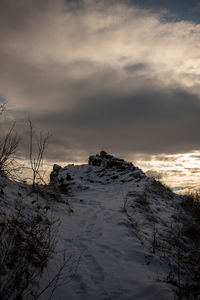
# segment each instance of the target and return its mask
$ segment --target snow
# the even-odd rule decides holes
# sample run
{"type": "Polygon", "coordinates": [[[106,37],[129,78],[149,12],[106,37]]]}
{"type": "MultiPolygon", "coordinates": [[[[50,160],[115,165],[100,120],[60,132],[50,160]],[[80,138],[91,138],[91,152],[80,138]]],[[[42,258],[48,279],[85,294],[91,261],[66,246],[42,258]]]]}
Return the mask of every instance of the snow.
{"type": "MultiPolygon", "coordinates": [[[[56,191],[60,191],[62,199],[69,202],[73,212],[69,214],[66,204],[54,201],[47,201],[40,196],[42,202],[50,206],[50,212],[54,218],[60,222],[57,238],[58,242],[55,253],[60,253],[66,249],[67,255],[73,256],[77,263],[76,270],[71,273],[66,284],[56,289],[52,299],[60,300],[73,299],[112,299],[135,300],[174,299],[174,291],[170,285],[162,281],[161,278],[166,278],[169,272],[169,268],[161,258],[162,252],[154,253],[153,244],[155,237],[159,236],[159,240],[165,243],[170,226],[175,223],[176,208],[180,205],[181,198],[151,178],[147,177],[141,170],[121,160],[116,160],[117,164],[107,168],[107,162],[116,158],[108,157],[103,153],[90,159],[90,165],[72,165],[62,168],[56,165],[51,175],[50,187],[56,191]],[[94,158],[102,159],[100,166],[93,165],[94,158]]],[[[9,182],[4,192],[10,200],[1,204],[5,212],[17,194],[19,189],[17,184],[9,182]]],[[[49,269],[53,270],[58,263],[58,256],[54,255],[50,263],[49,269]]],[[[27,203],[31,203],[35,196],[29,193],[27,203]]],[[[42,299],[47,299],[44,294],[42,299]]]]}
{"type": "Polygon", "coordinates": [[[150,271],[145,261],[145,251],[133,234],[132,230],[123,225],[127,222],[126,217],[122,212],[123,198],[124,191],[120,185],[112,185],[108,188],[101,188],[98,186],[91,191],[84,191],[76,194],[76,198],[70,199],[73,203],[75,214],[69,218],[63,216],[61,230],[59,240],[63,240],[63,248],[71,248],[78,254],[83,253],[78,270],[77,275],[73,277],[68,286],[73,292],[73,299],[155,299],[155,296],[162,295],[162,299],[170,299],[171,291],[169,287],[155,282],[155,272],[150,271]]]}

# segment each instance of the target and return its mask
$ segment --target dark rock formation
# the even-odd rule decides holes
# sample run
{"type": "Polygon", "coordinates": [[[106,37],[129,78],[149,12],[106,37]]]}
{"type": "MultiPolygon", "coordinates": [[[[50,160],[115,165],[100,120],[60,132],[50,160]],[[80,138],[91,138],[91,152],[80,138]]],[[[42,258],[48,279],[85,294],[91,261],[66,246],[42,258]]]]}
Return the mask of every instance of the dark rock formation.
{"type": "Polygon", "coordinates": [[[61,169],[62,169],[61,166],[60,166],[56,164],[53,165],[53,170],[50,174],[50,182],[53,182],[55,178],[56,180],[58,175],[58,174],[61,169]]]}
{"type": "Polygon", "coordinates": [[[103,165],[107,168],[113,168],[115,167],[120,169],[123,170],[127,168],[135,169],[135,168],[132,163],[126,162],[125,160],[117,158],[111,155],[104,151],[101,151],[99,156],[99,154],[98,154],[94,156],[91,156],[90,155],[88,164],[94,166],[99,166],[103,165]]]}
{"type": "Polygon", "coordinates": [[[136,167],[131,163],[124,160],[116,157],[105,152],[106,151],[101,151],[100,154],[93,155],[89,157],[88,165],[83,165],[79,166],[69,165],[63,168],[57,165],[54,165],[52,173],[50,175],[50,182],[55,188],[59,188],[62,192],[72,192],[77,189],[86,189],[92,183],[102,184],[105,185],[115,183],[127,183],[133,181],[139,181],[147,177],[140,169],[136,167]]]}

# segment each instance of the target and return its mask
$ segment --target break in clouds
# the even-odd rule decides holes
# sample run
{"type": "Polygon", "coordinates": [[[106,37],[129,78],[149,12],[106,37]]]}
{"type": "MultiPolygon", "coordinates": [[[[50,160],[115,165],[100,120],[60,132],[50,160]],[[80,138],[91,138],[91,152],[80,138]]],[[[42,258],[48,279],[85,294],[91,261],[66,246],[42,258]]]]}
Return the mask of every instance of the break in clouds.
{"type": "Polygon", "coordinates": [[[67,160],[84,160],[88,154],[103,149],[127,157],[135,153],[151,154],[184,152],[200,149],[199,130],[200,100],[199,94],[200,90],[200,25],[184,20],[176,22],[166,21],[166,13],[156,13],[127,2],[107,1],[64,1],[2,0],[0,6],[0,83],[0,101],[7,101],[7,113],[15,119],[21,134],[26,136],[25,120],[29,115],[39,129],[50,132],[51,138],[48,150],[49,159],[62,161],[67,160]]]}

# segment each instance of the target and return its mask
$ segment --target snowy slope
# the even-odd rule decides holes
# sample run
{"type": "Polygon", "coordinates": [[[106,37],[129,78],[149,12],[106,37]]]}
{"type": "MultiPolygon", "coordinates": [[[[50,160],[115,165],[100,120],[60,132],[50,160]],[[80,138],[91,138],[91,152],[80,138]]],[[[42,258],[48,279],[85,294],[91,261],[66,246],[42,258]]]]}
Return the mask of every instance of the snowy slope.
{"type": "Polygon", "coordinates": [[[167,263],[176,264],[174,256],[170,255],[168,263],[162,256],[167,254],[160,250],[159,245],[166,245],[168,250],[171,246],[166,241],[175,231],[177,214],[180,210],[181,197],[172,193],[169,189],[153,179],[146,176],[142,171],[131,164],[107,154],[103,151],[98,155],[90,157],[88,165],[75,166],[71,164],[63,169],[56,165],[51,175],[51,185],[72,196],[69,199],[73,206],[74,213],[70,218],[62,217],[62,229],[60,240],[63,240],[63,248],[73,248],[75,252],[82,255],[77,274],[68,285],[72,290],[71,298],[78,299],[174,299],[174,294],[170,285],[162,283],[171,274],[167,263]]]}
{"type": "MultiPolygon", "coordinates": [[[[49,189],[60,195],[61,201],[47,201],[50,208],[50,213],[55,219],[60,221],[59,231],[57,236],[58,242],[56,250],[57,255],[66,249],[66,253],[76,261],[75,266],[65,284],[56,289],[52,299],[62,300],[69,299],[121,299],[126,300],[141,299],[158,299],[162,300],[173,299],[180,282],[187,281],[188,274],[182,267],[177,270],[178,263],[177,258],[177,243],[181,244],[184,239],[184,247],[180,246],[186,254],[191,247],[191,239],[179,237],[180,227],[183,228],[186,221],[192,221],[181,205],[183,198],[175,194],[154,179],[146,176],[142,171],[131,164],[110,155],[103,151],[100,154],[89,158],[89,164],[77,166],[69,165],[63,168],[55,165],[50,177],[49,189]],[[69,201],[70,207],[65,205],[69,201]],[[173,242],[177,239],[178,243],[173,242]]],[[[59,257],[55,255],[50,264],[50,270],[53,270],[58,263],[59,257]]],[[[40,194],[40,202],[46,203],[45,196],[40,194]]],[[[29,197],[31,202],[33,197],[32,193],[29,197]]],[[[44,294],[42,299],[49,299],[44,294]]],[[[9,188],[7,194],[11,193],[9,188]]]]}

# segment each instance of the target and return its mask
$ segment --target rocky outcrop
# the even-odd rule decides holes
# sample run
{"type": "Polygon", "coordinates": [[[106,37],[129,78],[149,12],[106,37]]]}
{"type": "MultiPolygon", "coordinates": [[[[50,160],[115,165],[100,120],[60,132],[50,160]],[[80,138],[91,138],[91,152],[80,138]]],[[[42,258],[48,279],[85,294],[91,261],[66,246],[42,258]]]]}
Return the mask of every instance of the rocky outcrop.
{"type": "Polygon", "coordinates": [[[54,180],[55,179],[57,178],[59,171],[61,168],[62,167],[56,164],[54,164],[53,167],[53,169],[51,173],[50,174],[50,182],[52,183],[54,180]]]}
{"type": "Polygon", "coordinates": [[[120,184],[133,181],[137,182],[147,177],[140,169],[136,167],[131,163],[124,160],[111,155],[104,151],[101,151],[100,154],[93,155],[89,157],[88,165],[69,165],[63,168],[57,165],[54,165],[53,170],[50,175],[50,184],[59,189],[64,193],[73,191],[77,189],[87,189],[91,183],[102,184],[120,183],[120,184]]]}
{"type": "Polygon", "coordinates": [[[136,169],[133,165],[133,164],[124,160],[113,156],[104,151],[101,151],[100,154],[101,155],[97,154],[95,156],[91,156],[90,155],[88,164],[94,166],[102,166],[102,165],[106,168],[111,168],[128,169],[126,168],[132,169],[130,170],[136,169]]]}

